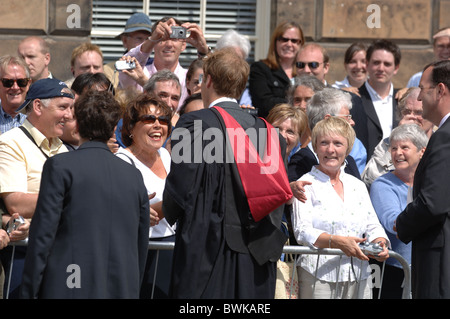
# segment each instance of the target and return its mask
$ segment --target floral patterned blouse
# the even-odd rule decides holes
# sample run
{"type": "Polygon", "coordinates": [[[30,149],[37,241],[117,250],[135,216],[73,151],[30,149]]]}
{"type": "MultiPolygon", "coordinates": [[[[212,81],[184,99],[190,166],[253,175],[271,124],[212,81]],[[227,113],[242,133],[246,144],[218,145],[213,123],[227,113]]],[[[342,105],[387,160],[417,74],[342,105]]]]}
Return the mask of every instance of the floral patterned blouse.
{"type": "MultiPolygon", "coordinates": [[[[314,244],[319,236],[323,233],[342,236],[367,237],[369,242],[379,237],[388,238],[374,210],[366,187],[363,182],[341,170],[340,177],[344,190],[344,200],[338,195],[332,186],[329,177],[314,166],[310,172],[302,176],[299,180],[309,181],[313,184],[305,186],[305,193],[307,197],[306,204],[295,199],[293,204],[292,221],[295,237],[299,244],[315,248],[314,244]]],[[[330,255],[309,255],[300,256],[300,266],[319,279],[329,282],[355,281],[361,279],[367,279],[371,272],[368,262],[353,257],[330,255]],[[316,274],[316,264],[318,266],[316,274]]]]}

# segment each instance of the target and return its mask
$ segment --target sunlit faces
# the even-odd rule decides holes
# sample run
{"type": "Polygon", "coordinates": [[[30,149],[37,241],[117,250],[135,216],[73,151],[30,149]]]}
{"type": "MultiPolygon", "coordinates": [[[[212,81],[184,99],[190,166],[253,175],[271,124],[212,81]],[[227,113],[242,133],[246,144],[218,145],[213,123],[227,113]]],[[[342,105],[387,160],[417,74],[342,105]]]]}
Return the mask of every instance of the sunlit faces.
{"type": "Polygon", "coordinates": [[[437,59],[438,60],[446,60],[450,59],[450,37],[448,36],[444,36],[442,37],[436,38],[434,46],[434,52],[437,59]]]}
{"type": "Polygon", "coordinates": [[[163,69],[164,67],[171,68],[178,63],[179,55],[185,50],[186,46],[186,41],[175,39],[170,39],[165,41],[161,41],[156,44],[154,48],[154,62],[158,69],[163,69]]]}
{"type": "Polygon", "coordinates": [[[349,83],[355,83],[358,87],[364,83],[367,77],[366,58],[366,53],[363,49],[359,51],[355,52],[352,58],[347,65],[345,63],[345,68],[349,78],[349,83]]]}
{"type": "Polygon", "coordinates": [[[342,107],[338,114],[335,114],[335,116],[337,116],[345,120],[352,126],[356,125],[355,124],[355,122],[353,120],[348,107],[342,107]]]}
{"type": "Polygon", "coordinates": [[[62,136],[60,137],[62,141],[63,141],[72,145],[79,145],[80,141],[80,137],[78,132],[76,118],[75,120],[73,105],[71,108],[71,112],[72,116],[70,119],[66,120],[64,127],[62,136]]]}
{"type": "Polygon", "coordinates": [[[150,32],[140,31],[141,30],[123,34],[122,37],[122,41],[125,48],[129,51],[135,47],[141,44],[150,36],[150,32]]]}
{"type": "MultiPolygon", "coordinates": [[[[0,80],[0,98],[3,108],[7,111],[15,111],[24,101],[31,82],[25,87],[20,87],[15,80],[14,83],[10,88],[4,87],[0,80]]],[[[2,73],[1,77],[5,79],[13,79],[11,80],[23,79],[27,77],[24,69],[20,66],[12,64],[9,64],[2,73]]]]}
{"type": "Polygon", "coordinates": [[[325,81],[325,76],[328,72],[329,68],[329,64],[324,62],[324,57],[322,51],[319,47],[311,45],[312,46],[307,46],[303,48],[299,53],[295,62],[299,63],[300,62],[304,64],[304,68],[298,68],[297,74],[309,74],[314,76],[318,79],[323,82],[325,81]],[[311,67],[312,63],[313,62],[319,63],[316,68],[311,67]]]}
{"type": "Polygon", "coordinates": [[[200,93],[201,92],[201,88],[200,75],[204,74],[203,73],[203,69],[201,68],[197,68],[192,75],[190,79],[186,81],[186,87],[188,91],[191,95],[196,93],[200,93]]]}
{"type": "Polygon", "coordinates": [[[298,107],[303,110],[306,111],[306,107],[307,103],[312,97],[314,95],[314,91],[310,88],[302,85],[299,85],[295,90],[293,94],[293,106],[298,107]]]}
{"type": "Polygon", "coordinates": [[[49,105],[45,106],[42,100],[36,100],[32,103],[37,103],[36,108],[37,106],[40,118],[39,122],[41,123],[39,129],[47,138],[50,138],[62,136],[64,132],[64,128],[67,121],[73,118],[72,112],[71,108],[73,107],[74,100],[70,98],[64,97],[57,97],[49,100],[48,104],[49,105]]]}
{"type": "Polygon", "coordinates": [[[428,67],[423,73],[419,85],[420,91],[419,95],[417,99],[422,102],[422,108],[423,110],[422,117],[430,121],[435,125],[439,125],[440,119],[434,113],[434,107],[436,103],[435,84],[434,86],[431,80],[432,67],[428,67]]]}
{"type": "Polygon", "coordinates": [[[397,141],[392,141],[390,146],[391,158],[394,166],[396,170],[404,170],[415,171],[423,154],[425,149],[420,150],[409,140],[403,140],[397,141]]]}
{"type": "Polygon", "coordinates": [[[89,73],[98,73],[103,72],[103,60],[99,53],[95,51],[86,51],[76,58],[74,62],[74,66],[72,68],[72,72],[75,78],[80,74],[89,73]]]}
{"type": "MultiPolygon", "coordinates": [[[[136,147],[143,148],[151,148],[157,150],[162,147],[164,143],[168,136],[168,125],[162,123],[157,119],[153,124],[147,124],[142,121],[138,121],[134,127],[132,131],[133,137],[133,142],[136,147]]],[[[139,116],[148,115],[153,115],[157,117],[163,116],[159,109],[157,109],[154,105],[150,105],[148,110],[149,111],[139,116]]]]}
{"type": "Polygon", "coordinates": [[[43,74],[50,62],[50,54],[48,53],[43,54],[40,44],[38,40],[29,39],[24,42],[20,43],[18,50],[19,55],[23,58],[28,66],[30,73],[31,78],[35,81],[39,79],[47,77],[48,73],[43,74]]]}
{"type": "Polygon", "coordinates": [[[277,40],[276,45],[276,51],[281,61],[282,60],[294,60],[302,44],[301,41],[301,36],[300,32],[297,28],[293,27],[286,30],[281,37],[277,40]],[[284,39],[291,39],[287,41],[284,39]]]}
{"type": "Polygon", "coordinates": [[[317,138],[315,150],[319,160],[319,167],[322,171],[327,172],[334,172],[339,169],[344,162],[347,153],[348,145],[347,139],[340,135],[328,135],[320,136],[317,138]]]}
{"type": "Polygon", "coordinates": [[[297,130],[295,126],[290,118],[286,118],[285,120],[281,120],[273,122],[273,126],[278,129],[280,134],[285,138],[287,146],[286,150],[286,154],[290,154],[292,150],[299,142],[300,137],[297,130]]]}
{"type": "Polygon", "coordinates": [[[169,106],[174,110],[174,113],[178,108],[179,103],[181,96],[181,87],[178,86],[176,82],[172,81],[161,81],[156,83],[155,88],[155,94],[169,106]]]}
{"type": "Polygon", "coordinates": [[[379,84],[387,84],[391,82],[394,75],[397,74],[399,66],[395,65],[394,55],[390,52],[385,50],[376,50],[372,53],[370,61],[367,61],[367,70],[369,78],[369,84],[374,87],[379,84]]]}
{"type": "Polygon", "coordinates": [[[408,98],[405,103],[405,106],[401,112],[402,119],[401,122],[402,124],[409,123],[414,123],[422,127],[422,129],[424,125],[423,112],[422,102],[414,98],[408,98]]]}

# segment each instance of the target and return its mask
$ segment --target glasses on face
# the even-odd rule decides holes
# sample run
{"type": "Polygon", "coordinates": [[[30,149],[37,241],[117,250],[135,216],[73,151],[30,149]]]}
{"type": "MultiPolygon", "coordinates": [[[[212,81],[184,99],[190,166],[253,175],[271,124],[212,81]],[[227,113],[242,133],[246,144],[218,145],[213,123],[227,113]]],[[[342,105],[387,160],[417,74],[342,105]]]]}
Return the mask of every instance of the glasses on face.
{"type": "Polygon", "coordinates": [[[405,109],[402,110],[401,113],[403,116],[414,114],[412,115],[418,116],[422,116],[423,112],[422,110],[413,110],[405,108],[405,109]]]}
{"type": "Polygon", "coordinates": [[[335,116],[346,119],[347,121],[351,121],[352,117],[352,115],[348,114],[349,115],[345,114],[339,114],[335,115],[335,116]]]}
{"type": "Polygon", "coordinates": [[[290,38],[282,37],[282,36],[278,38],[278,40],[284,43],[286,43],[290,41],[291,43],[296,44],[300,44],[301,42],[301,40],[300,39],[290,38]]]}
{"type": "Polygon", "coordinates": [[[163,116],[157,117],[154,115],[144,115],[139,118],[139,121],[143,122],[145,124],[154,124],[157,119],[159,123],[163,125],[167,125],[168,126],[170,122],[170,120],[168,116],[163,116]]]}
{"type": "Polygon", "coordinates": [[[11,88],[14,84],[16,82],[18,86],[22,88],[27,86],[30,80],[29,78],[13,79],[2,78],[1,80],[2,84],[5,88],[11,88]]]}
{"type": "Polygon", "coordinates": [[[306,65],[311,69],[316,69],[323,63],[317,62],[307,62],[309,63],[301,62],[296,62],[296,64],[297,68],[302,69],[303,69],[307,66],[306,65]]]}

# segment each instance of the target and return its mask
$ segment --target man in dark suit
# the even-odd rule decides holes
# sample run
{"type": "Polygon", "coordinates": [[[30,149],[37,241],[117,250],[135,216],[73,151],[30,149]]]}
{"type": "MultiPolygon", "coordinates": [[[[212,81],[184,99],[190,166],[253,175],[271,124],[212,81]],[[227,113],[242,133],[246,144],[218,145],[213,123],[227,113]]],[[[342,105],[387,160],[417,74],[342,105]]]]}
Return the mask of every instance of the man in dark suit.
{"type": "Polygon", "coordinates": [[[413,188],[413,200],[397,218],[395,227],[399,238],[406,243],[412,241],[412,298],[450,298],[450,214],[450,197],[448,192],[450,177],[450,170],[448,164],[448,159],[450,155],[450,96],[450,61],[447,60],[433,63],[425,67],[419,86],[421,90],[418,99],[423,103],[423,117],[440,128],[431,137],[415,173],[413,188]]]}
{"type": "Polygon", "coordinates": [[[389,137],[391,131],[398,125],[398,121],[395,115],[397,103],[395,96],[396,91],[393,86],[392,80],[393,76],[397,74],[400,64],[401,54],[399,47],[391,41],[383,40],[376,40],[369,46],[366,56],[369,79],[359,88],[359,92],[362,103],[353,103],[353,107],[351,113],[355,122],[354,128],[358,138],[362,141],[366,148],[367,152],[367,159],[368,161],[373,153],[374,149],[383,138],[389,137]]]}
{"type": "MultiPolygon", "coordinates": [[[[284,204],[257,222],[250,211],[242,181],[235,162],[230,162],[223,146],[226,132],[221,119],[213,106],[219,106],[229,114],[246,130],[266,131],[264,121],[241,109],[237,101],[245,88],[249,70],[247,62],[237,55],[232,48],[224,48],[209,55],[205,60],[203,68],[204,74],[201,86],[205,109],[184,114],[180,118],[172,135],[172,162],[171,169],[166,181],[163,203],[164,217],[172,224],[178,222],[177,227],[171,287],[171,298],[188,298],[265,299],[274,297],[276,276],[276,262],[280,256],[287,237],[280,229],[284,204]],[[210,132],[216,132],[214,139],[206,134],[210,132]],[[207,153],[214,157],[213,162],[209,159],[207,153]],[[188,153],[188,159],[179,160],[188,153]]],[[[249,136],[258,153],[265,150],[265,134],[254,136],[249,136]]],[[[278,155],[285,154],[286,143],[277,135],[277,147],[281,146],[278,155]]],[[[268,194],[275,187],[269,182],[266,186],[268,194]]],[[[282,162],[280,169],[286,170],[282,162]]]]}
{"type": "Polygon", "coordinates": [[[115,127],[122,113],[120,106],[109,92],[90,91],[82,95],[75,104],[75,113],[82,144],[78,150],[53,156],[45,162],[42,174],[42,184],[30,229],[29,242],[25,261],[21,293],[22,298],[94,299],[125,298],[138,298],[143,277],[148,248],[149,206],[147,191],[141,174],[136,168],[117,157],[110,151],[106,143],[112,135],[115,127]]]}

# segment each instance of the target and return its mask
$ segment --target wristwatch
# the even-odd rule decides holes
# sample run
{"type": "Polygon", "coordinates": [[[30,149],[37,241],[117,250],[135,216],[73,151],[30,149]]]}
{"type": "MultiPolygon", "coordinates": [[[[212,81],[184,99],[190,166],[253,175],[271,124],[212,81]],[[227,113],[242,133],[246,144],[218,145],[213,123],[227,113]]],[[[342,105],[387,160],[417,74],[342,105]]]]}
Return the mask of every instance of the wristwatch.
{"type": "Polygon", "coordinates": [[[208,52],[206,53],[202,53],[198,51],[197,50],[197,54],[199,58],[203,58],[212,51],[212,49],[209,45],[208,47],[208,52]]]}

